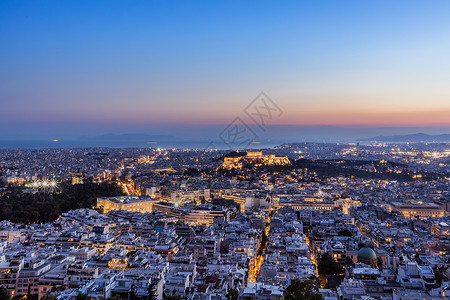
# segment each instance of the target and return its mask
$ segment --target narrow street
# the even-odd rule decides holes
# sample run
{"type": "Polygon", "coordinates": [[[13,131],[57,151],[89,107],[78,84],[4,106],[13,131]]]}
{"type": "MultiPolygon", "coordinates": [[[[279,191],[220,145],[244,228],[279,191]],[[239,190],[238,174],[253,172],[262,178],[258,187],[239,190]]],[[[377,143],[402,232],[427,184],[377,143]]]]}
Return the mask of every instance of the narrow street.
{"type": "Polygon", "coordinates": [[[306,242],[310,250],[310,257],[312,261],[315,266],[316,277],[319,278],[321,285],[321,286],[323,289],[326,285],[326,278],[318,273],[318,262],[316,257],[315,252],[314,246],[312,246],[308,235],[306,234],[305,233],[306,241],[306,242]]]}
{"type": "Polygon", "coordinates": [[[249,275],[248,280],[248,282],[256,282],[256,280],[259,274],[262,264],[264,260],[264,255],[267,244],[267,240],[270,232],[270,223],[272,212],[273,211],[270,211],[265,221],[265,226],[264,231],[259,243],[258,250],[255,257],[250,265],[249,275]]]}

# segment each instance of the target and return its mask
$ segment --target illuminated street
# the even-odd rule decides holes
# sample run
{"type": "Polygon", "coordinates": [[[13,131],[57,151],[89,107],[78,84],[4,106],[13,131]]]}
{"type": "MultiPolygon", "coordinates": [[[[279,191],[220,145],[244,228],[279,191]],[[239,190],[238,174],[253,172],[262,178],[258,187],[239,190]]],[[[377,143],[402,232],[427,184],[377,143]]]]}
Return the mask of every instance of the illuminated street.
{"type": "MultiPolygon", "coordinates": [[[[262,251],[258,251],[255,258],[254,259],[250,265],[250,269],[249,273],[248,282],[255,282],[258,277],[262,264],[264,260],[264,254],[267,244],[267,238],[262,238],[261,237],[260,243],[258,249],[262,249],[262,251]],[[261,244],[264,243],[264,245],[261,244]]],[[[268,238],[270,231],[270,227],[271,213],[269,213],[267,218],[266,219],[265,224],[264,235],[268,238]]]]}
{"type": "Polygon", "coordinates": [[[311,242],[307,234],[306,237],[306,242],[310,250],[311,255],[310,256],[311,260],[313,263],[315,267],[316,276],[318,277],[321,283],[321,287],[324,288],[326,285],[326,278],[323,276],[319,274],[318,264],[314,248],[311,244],[311,242]]]}

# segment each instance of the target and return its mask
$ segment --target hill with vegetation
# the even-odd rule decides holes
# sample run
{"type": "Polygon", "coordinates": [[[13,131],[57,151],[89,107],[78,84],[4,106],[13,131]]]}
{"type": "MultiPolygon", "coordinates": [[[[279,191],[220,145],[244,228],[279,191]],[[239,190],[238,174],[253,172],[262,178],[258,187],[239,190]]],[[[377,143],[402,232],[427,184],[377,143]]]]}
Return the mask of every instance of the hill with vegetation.
{"type": "Polygon", "coordinates": [[[73,185],[69,183],[61,183],[57,191],[50,192],[43,190],[39,190],[35,192],[26,191],[22,186],[14,186],[6,188],[0,195],[0,220],[8,220],[14,222],[28,223],[49,222],[56,220],[61,214],[70,210],[81,208],[92,208],[96,206],[96,199],[100,197],[119,196],[124,194],[121,189],[116,183],[88,183],[73,185]]]}

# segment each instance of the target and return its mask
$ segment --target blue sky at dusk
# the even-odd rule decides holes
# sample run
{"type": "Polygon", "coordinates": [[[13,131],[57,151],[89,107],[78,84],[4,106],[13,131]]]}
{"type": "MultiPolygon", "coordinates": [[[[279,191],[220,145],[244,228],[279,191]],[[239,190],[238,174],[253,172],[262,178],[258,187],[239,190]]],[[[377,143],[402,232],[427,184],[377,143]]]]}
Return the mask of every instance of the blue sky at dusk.
{"type": "Polygon", "coordinates": [[[201,131],[202,126],[221,127],[240,114],[246,106],[259,92],[264,91],[283,109],[284,114],[273,125],[367,127],[423,127],[450,128],[450,1],[257,1],[0,1],[0,139],[61,138],[92,134],[138,132],[156,129],[153,133],[164,132],[163,127],[193,126],[201,131]]]}

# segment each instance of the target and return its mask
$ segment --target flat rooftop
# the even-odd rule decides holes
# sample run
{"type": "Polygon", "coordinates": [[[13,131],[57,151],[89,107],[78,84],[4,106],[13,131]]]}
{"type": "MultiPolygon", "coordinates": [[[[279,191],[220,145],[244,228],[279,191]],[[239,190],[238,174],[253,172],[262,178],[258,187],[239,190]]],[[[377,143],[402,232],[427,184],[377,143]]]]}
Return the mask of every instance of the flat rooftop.
{"type": "Polygon", "coordinates": [[[102,197],[97,199],[104,200],[109,200],[109,201],[121,204],[135,203],[139,202],[154,201],[160,201],[156,199],[146,196],[136,196],[132,195],[134,196],[128,196],[108,197],[102,197]]]}
{"type": "Polygon", "coordinates": [[[391,205],[395,207],[402,208],[433,208],[433,209],[437,208],[441,208],[440,205],[430,202],[432,203],[416,203],[398,202],[391,202],[391,205]]]}

